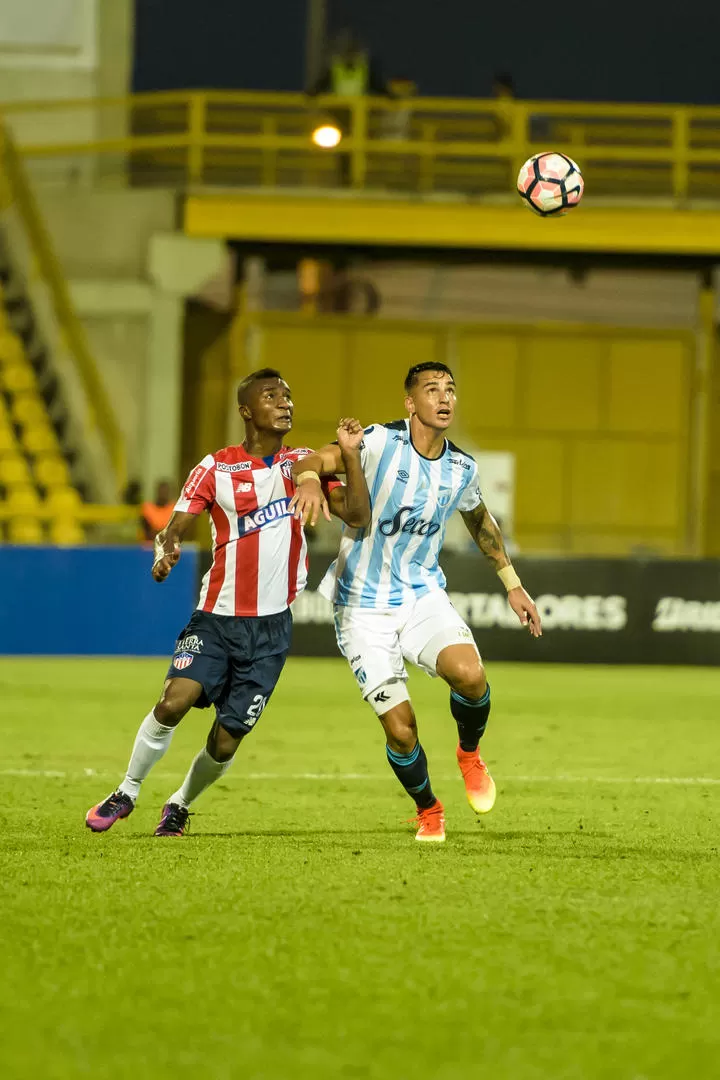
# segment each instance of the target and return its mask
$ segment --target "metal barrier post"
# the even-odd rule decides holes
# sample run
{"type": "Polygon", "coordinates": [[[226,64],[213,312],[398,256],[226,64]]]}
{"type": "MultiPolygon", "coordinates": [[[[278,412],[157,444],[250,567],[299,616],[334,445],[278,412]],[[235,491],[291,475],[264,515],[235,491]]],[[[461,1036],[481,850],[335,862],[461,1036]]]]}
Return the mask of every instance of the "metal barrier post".
{"type": "Polygon", "coordinates": [[[352,140],[353,148],[351,158],[351,180],[353,188],[359,189],[364,187],[367,167],[366,150],[366,145],[368,125],[368,103],[366,98],[362,97],[354,101],[351,108],[352,126],[352,140]]]}
{"type": "Polygon", "coordinates": [[[200,92],[194,92],[191,96],[189,106],[189,134],[188,157],[188,182],[192,185],[202,183],[203,174],[204,141],[206,118],[206,95],[200,92]]]}
{"type": "Polygon", "coordinates": [[[674,110],[672,121],[672,135],[673,157],[672,172],[673,194],[676,199],[683,200],[688,196],[689,180],[688,153],[689,149],[689,114],[687,109],[678,108],[674,110]]]}

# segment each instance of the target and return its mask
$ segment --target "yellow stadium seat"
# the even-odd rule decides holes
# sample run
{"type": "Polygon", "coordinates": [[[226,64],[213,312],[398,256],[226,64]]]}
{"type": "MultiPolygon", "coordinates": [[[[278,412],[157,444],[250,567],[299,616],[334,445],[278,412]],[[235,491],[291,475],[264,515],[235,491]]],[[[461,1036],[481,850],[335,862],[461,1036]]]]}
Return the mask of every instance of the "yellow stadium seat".
{"type": "Polygon", "coordinates": [[[69,470],[65,460],[58,456],[49,454],[38,457],[35,462],[34,471],[37,482],[46,488],[56,488],[70,486],[69,470]]]}
{"type": "Polygon", "coordinates": [[[29,517],[33,516],[33,512],[41,509],[41,503],[35,488],[30,486],[25,486],[11,489],[6,501],[7,507],[11,515],[29,517]]]}
{"type": "Polygon", "coordinates": [[[44,539],[42,524],[36,519],[19,516],[11,519],[8,526],[8,538],[10,543],[21,544],[38,544],[43,543],[44,539]]]}
{"type": "Polygon", "coordinates": [[[17,454],[19,448],[16,437],[13,430],[9,427],[0,422],[0,455],[11,453],[17,454]]]}
{"type": "Polygon", "coordinates": [[[52,520],[50,528],[50,538],[52,543],[62,546],[70,546],[84,543],[85,537],[83,530],[76,520],[70,517],[59,517],[52,520]]]}
{"type": "Polygon", "coordinates": [[[0,373],[5,390],[13,394],[21,393],[29,390],[37,391],[37,380],[34,371],[30,365],[25,363],[11,365],[0,369],[0,373]]]}
{"type": "Polygon", "coordinates": [[[9,454],[0,458],[0,483],[8,488],[31,486],[31,478],[27,463],[24,458],[17,454],[9,454]]]}
{"type": "Polygon", "coordinates": [[[51,452],[59,453],[59,446],[57,437],[53,429],[49,425],[39,426],[26,427],[22,433],[21,440],[22,446],[29,454],[34,455],[51,452]]]}
{"type": "Polygon", "coordinates": [[[22,342],[16,335],[7,330],[0,330],[0,366],[10,365],[21,362],[25,359],[25,354],[22,342]]]}
{"type": "Polygon", "coordinates": [[[19,424],[26,425],[48,422],[48,411],[43,399],[36,393],[28,392],[15,395],[12,402],[12,413],[14,418],[19,424]]]}
{"type": "Polygon", "coordinates": [[[47,502],[48,509],[55,515],[59,517],[72,517],[82,505],[82,501],[76,489],[68,486],[55,488],[48,493],[47,502]]]}

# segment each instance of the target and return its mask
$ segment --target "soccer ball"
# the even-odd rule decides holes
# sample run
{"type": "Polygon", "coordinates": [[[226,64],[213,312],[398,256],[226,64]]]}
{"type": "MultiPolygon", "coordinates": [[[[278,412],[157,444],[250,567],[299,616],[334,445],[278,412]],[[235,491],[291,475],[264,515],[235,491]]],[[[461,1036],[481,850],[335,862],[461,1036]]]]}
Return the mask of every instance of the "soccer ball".
{"type": "Polygon", "coordinates": [[[560,216],[579,203],[584,192],[584,181],[578,165],[569,157],[558,152],[542,152],[527,160],[519,171],[517,182],[517,190],[526,205],[540,216],[560,216]]]}

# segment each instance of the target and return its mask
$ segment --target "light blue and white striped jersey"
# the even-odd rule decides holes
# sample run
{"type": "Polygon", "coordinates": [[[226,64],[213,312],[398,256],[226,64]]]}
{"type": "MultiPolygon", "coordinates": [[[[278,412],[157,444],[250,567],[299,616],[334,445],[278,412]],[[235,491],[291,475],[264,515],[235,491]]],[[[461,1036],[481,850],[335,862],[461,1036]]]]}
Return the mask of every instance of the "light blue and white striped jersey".
{"type": "Polygon", "coordinates": [[[442,455],[436,459],[424,458],[412,445],[408,420],[367,427],[361,452],[362,464],[370,495],[372,514],[371,524],[365,529],[344,528],[338,557],[328,570],[320,587],[321,593],[336,604],[379,609],[393,608],[435,589],[444,589],[446,580],[438,561],[448,519],[455,510],[470,511],[481,502],[476,461],[447,440],[442,455]]]}

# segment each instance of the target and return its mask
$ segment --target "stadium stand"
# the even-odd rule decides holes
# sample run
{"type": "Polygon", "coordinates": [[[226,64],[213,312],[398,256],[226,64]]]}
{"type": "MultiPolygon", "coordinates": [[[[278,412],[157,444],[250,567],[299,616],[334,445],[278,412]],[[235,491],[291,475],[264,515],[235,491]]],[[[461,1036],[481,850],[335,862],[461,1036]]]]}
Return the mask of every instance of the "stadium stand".
{"type": "Polygon", "coordinates": [[[71,471],[43,394],[40,375],[29,358],[22,338],[15,328],[19,320],[15,319],[4,288],[0,285],[0,490],[2,494],[0,509],[5,520],[5,537],[10,543],[37,544],[49,539],[56,544],[83,542],[84,532],[78,521],[78,512],[83,502],[72,482],[71,471]]]}

